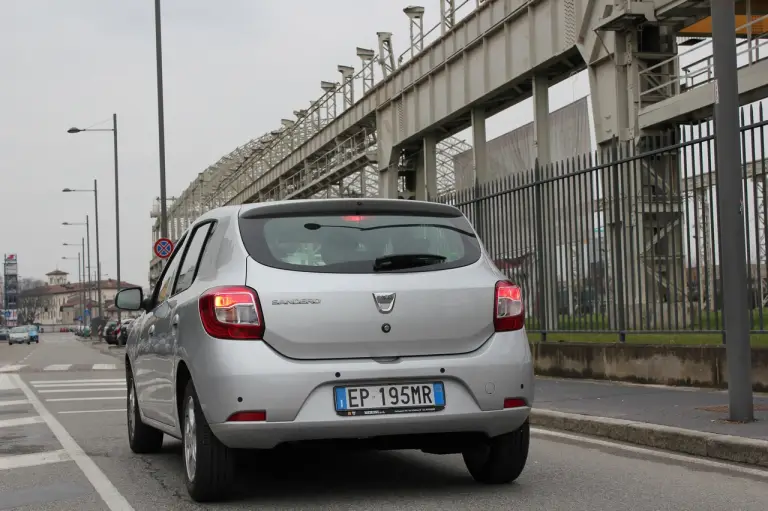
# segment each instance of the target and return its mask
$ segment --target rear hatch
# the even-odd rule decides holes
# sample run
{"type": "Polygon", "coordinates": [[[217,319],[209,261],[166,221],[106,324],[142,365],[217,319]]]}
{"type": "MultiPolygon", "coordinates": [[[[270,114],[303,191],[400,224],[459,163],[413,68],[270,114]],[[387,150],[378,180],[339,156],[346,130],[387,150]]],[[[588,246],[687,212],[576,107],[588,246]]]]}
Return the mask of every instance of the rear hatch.
{"type": "Polygon", "coordinates": [[[457,209],[432,203],[378,200],[325,200],[260,206],[243,212],[240,221],[241,234],[248,253],[247,282],[259,294],[266,329],[264,339],[272,348],[284,355],[296,359],[380,358],[465,353],[477,349],[492,335],[494,288],[498,275],[481,255],[480,245],[469,223],[457,209]]]}

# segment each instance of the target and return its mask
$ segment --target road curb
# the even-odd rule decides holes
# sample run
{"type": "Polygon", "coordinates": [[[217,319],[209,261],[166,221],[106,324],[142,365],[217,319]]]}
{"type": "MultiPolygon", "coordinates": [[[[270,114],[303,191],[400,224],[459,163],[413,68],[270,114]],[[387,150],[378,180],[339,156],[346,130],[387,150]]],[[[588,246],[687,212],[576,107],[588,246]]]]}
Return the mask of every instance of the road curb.
{"type": "Polygon", "coordinates": [[[533,409],[531,413],[531,425],[606,438],[618,441],[692,455],[768,468],[768,441],[741,437],[696,431],[673,427],[626,420],[561,412],[551,410],[533,409]]]}
{"type": "Polygon", "coordinates": [[[102,353],[113,357],[118,359],[122,361],[124,357],[125,353],[125,347],[118,347],[113,345],[109,345],[105,343],[93,343],[90,347],[102,353]]]}

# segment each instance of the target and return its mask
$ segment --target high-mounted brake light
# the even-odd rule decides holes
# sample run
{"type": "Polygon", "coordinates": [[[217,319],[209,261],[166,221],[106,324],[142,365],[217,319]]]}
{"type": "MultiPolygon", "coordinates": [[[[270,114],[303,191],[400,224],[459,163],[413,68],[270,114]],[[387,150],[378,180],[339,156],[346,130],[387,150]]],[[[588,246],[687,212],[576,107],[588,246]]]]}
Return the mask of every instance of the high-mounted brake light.
{"type": "Polygon", "coordinates": [[[353,215],[349,215],[347,216],[343,216],[342,219],[346,221],[353,222],[358,222],[362,221],[367,217],[363,216],[353,215]]]}
{"type": "Polygon", "coordinates": [[[521,330],[523,328],[525,317],[521,288],[507,281],[498,281],[495,287],[494,314],[494,324],[496,332],[521,330]]]}
{"type": "Polygon", "coordinates": [[[208,290],[199,298],[199,311],[203,327],[210,336],[223,339],[242,340],[262,340],[264,332],[264,326],[263,315],[257,293],[253,289],[242,286],[235,287],[219,287],[208,290]]]}

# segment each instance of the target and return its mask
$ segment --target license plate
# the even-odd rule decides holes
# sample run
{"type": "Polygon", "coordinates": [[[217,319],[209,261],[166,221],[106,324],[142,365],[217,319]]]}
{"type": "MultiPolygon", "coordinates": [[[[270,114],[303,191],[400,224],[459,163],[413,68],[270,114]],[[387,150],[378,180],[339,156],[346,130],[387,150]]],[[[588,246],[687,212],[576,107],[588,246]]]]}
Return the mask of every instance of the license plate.
{"type": "Polygon", "coordinates": [[[442,410],[445,406],[445,390],[442,382],[428,382],[424,383],[390,384],[342,387],[334,387],[334,393],[335,409],[338,415],[345,416],[374,415],[406,413],[433,412],[442,410]]]}

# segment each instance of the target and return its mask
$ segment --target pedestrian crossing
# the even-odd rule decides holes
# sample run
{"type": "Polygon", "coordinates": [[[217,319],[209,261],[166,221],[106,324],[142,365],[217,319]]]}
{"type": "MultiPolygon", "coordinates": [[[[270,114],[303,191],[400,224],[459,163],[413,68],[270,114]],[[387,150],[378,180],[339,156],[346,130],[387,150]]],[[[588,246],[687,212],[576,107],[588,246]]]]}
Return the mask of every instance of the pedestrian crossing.
{"type": "MultiPolygon", "coordinates": [[[[47,372],[68,372],[91,371],[113,371],[122,368],[121,364],[101,363],[94,364],[53,364],[42,366],[35,366],[27,364],[9,364],[0,366],[0,379],[3,374],[14,373],[47,372]]],[[[2,387],[2,380],[0,380],[0,390],[2,387]]]]}
{"type": "MultiPolygon", "coordinates": [[[[65,374],[41,373],[33,376],[15,373],[0,374],[0,458],[0,482],[14,481],[9,485],[0,483],[0,509],[6,509],[8,502],[24,502],[35,509],[78,509],[77,499],[92,499],[92,491],[98,493],[110,509],[132,509],[111,482],[79,444],[77,439],[107,432],[119,432],[112,437],[123,439],[125,430],[126,378],[113,369],[113,373],[83,373],[66,378],[65,374]],[[74,496],[69,491],[53,496],[44,492],[34,493],[34,489],[52,480],[71,481],[79,470],[93,485],[93,490],[85,487],[79,488],[74,496]],[[33,496],[18,500],[21,494],[33,496]]],[[[59,364],[52,371],[70,370],[76,365],[59,364]]]]}

